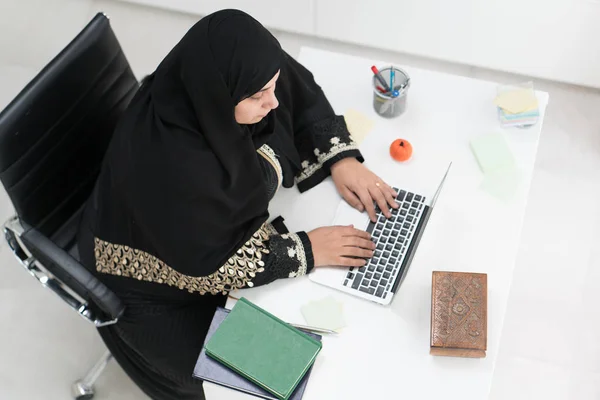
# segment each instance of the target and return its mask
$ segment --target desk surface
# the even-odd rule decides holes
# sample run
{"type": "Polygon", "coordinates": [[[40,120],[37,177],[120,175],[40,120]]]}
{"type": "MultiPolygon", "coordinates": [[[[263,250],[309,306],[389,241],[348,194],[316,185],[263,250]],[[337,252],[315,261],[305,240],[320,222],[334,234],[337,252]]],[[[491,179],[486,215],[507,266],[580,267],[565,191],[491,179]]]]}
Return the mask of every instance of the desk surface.
{"type": "MultiPolygon", "coordinates": [[[[413,399],[458,398],[462,400],[483,400],[488,396],[497,355],[531,178],[548,98],[547,93],[537,92],[542,117],[536,126],[525,130],[513,129],[505,131],[520,171],[520,183],[515,195],[508,201],[496,198],[480,188],[483,176],[469,148],[470,138],[500,130],[493,102],[496,92],[496,83],[405,67],[412,80],[406,113],[397,119],[387,120],[377,116],[372,107],[370,66],[386,63],[308,48],[303,48],[298,60],[312,71],[337,113],[342,114],[349,109],[358,110],[376,122],[374,128],[361,146],[367,165],[389,183],[431,195],[435,190],[449,161],[453,162],[452,169],[423,237],[408,274],[390,306],[382,306],[312,283],[307,277],[281,280],[266,286],[237,292],[283,319],[295,323],[305,323],[299,309],[309,301],[331,296],[343,304],[347,326],[337,336],[325,336],[323,350],[317,360],[304,396],[305,400],[330,399],[374,399],[397,398],[413,399]],[[485,359],[467,359],[429,356],[431,276],[433,270],[446,270],[488,273],[488,353],[485,359]],[[411,141],[414,148],[413,160],[403,164],[392,161],[388,154],[388,145],[399,136],[411,141]]],[[[270,205],[272,216],[283,215],[291,231],[307,230],[332,223],[340,198],[330,178],[301,196],[295,188],[281,190],[270,205]]],[[[206,399],[234,400],[250,397],[205,382],[206,399]]]]}

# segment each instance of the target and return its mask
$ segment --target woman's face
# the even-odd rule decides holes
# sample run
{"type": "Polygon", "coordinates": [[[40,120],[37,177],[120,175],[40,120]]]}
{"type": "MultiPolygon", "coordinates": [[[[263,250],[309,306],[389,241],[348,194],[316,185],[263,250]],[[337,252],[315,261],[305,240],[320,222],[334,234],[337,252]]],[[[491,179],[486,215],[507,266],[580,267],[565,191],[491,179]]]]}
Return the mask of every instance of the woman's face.
{"type": "Polygon", "coordinates": [[[235,106],[235,118],[238,124],[254,124],[259,122],[272,110],[278,107],[279,103],[275,95],[275,90],[277,79],[279,78],[280,72],[278,71],[274,77],[259,91],[251,96],[243,100],[235,106]]]}

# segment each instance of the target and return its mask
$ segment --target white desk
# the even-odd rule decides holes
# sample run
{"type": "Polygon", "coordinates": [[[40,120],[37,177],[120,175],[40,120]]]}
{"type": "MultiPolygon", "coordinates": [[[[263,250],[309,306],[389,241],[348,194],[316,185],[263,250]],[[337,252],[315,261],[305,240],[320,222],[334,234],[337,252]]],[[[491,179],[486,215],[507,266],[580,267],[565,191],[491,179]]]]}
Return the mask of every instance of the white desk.
{"type": "MultiPolygon", "coordinates": [[[[389,183],[431,194],[435,191],[449,161],[453,160],[453,167],[426,230],[407,277],[390,306],[383,307],[310,282],[306,277],[282,280],[266,286],[237,292],[286,321],[305,324],[299,308],[311,300],[332,296],[343,303],[347,326],[338,336],[325,336],[323,349],[315,364],[304,398],[308,400],[355,399],[424,399],[443,398],[467,400],[487,399],[494,370],[530,183],[548,95],[538,92],[542,117],[536,126],[525,130],[507,130],[507,136],[521,172],[521,183],[515,196],[508,202],[498,199],[479,188],[483,176],[469,148],[469,138],[500,129],[493,103],[496,87],[494,83],[405,67],[412,80],[406,113],[397,119],[386,120],[377,116],[372,109],[370,66],[386,63],[304,48],[298,60],[312,71],[338,114],[355,108],[377,122],[361,148],[367,165],[389,183]],[[486,359],[467,359],[429,356],[431,276],[433,269],[488,273],[488,352],[486,359]],[[393,162],[388,154],[388,145],[398,136],[410,140],[414,148],[413,160],[405,164],[393,162]]],[[[331,224],[340,198],[330,179],[301,196],[295,188],[280,191],[272,203],[272,216],[283,215],[290,230],[307,230],[331,224]]],[[[232,400],[250,397],[209,383],[205,383],[207,399],[232,400]]]]}

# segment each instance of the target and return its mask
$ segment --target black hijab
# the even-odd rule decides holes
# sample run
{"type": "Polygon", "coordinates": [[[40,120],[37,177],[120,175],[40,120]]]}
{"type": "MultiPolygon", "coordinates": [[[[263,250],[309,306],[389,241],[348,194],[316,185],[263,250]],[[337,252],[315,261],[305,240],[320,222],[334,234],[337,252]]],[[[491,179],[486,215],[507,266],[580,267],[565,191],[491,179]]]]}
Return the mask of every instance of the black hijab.
{"type": "Polygon", "coordinates": [[[258,22],[241,11],[224,10],[205,17],[193,26],[152,75],[145,80],[117,129],[107,156],[112,186],[122,193],[124,213],[100,213],[98,238],[132,246],[155,255],[177,271],[194,276],[205,276],[219,268],[268,218],[268,197],[255,150],[267,142],[272,143],[285,155],[285,166],[297,164],[300,158],[295,150],[291,129],[283,129],[281,121],[289,121],[291,117],[285,108],[271,113],[259,123],[251,126],[237,124],[233,108],[242,100],[260,90],[285,66],[287,58],[276,39],[258,22]],[[117,231],[115,219],[128,218],[129,229],[117,231]]]}

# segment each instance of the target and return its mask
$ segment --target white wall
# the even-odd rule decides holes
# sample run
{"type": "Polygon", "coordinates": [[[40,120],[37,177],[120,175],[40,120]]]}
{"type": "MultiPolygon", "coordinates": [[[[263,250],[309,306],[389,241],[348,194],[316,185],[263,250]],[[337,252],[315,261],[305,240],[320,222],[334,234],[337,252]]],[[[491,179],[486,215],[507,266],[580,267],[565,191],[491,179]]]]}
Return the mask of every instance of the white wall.
{"type": "Polygon", "coordinates": [[[600,2],[583,0],[441,0],[316,0],[316,34],[326,37],[477,66],[562,81],[600,87],[600,45],[597,40],[600,36],[600,2]]]}
{"type": "Polygon", "coordinates": [[[199,15],[206,15],[219,10],[227,8],[241,9],[249,13],[266,26],[273,28],[292,32],[312,34],[314,31],[314,25],[315,21],[313,0],[121,0],[145,5],[149,5],[162,8],[199,15]]]}
{"type": "Polygon", "coordinates": [[[107,0],[0,0],[0,74],[13,77],[11,80],[0,80],[0,109],[10,101],[39,71],[75,37],[97,12],[104,11],[111,19],[111,25],[116,34],[135,73],[140,78],[153,71],[158,64],[194,23],[198,20],[198,16],[194,15],[165,11],[124,2],[107,0]]]}
{"type": "Polygon", "coordinates": [[[245,9],[271,28],[300,33],[399,52],[559,81],[600,88],[600,0],[294,0],[0,0],[0,63],[23,65],[39,69],[80,31],[95,12],[102,10],[112,17],[111,23],[119,38],[137,75],[141,77],[150,72],[199,16],[226,7],[245,9]],[[156,6],[172,10],[157,13],[156,6]],[[139,7],[141,3],[154,7],[139,7]]]}
{"type": "Polygon", "coordinates": [[[594,87],[600,87],[600,46],[596,38],[600,38],[600,0],[335,0],[122,0],[201,15],[226,7],[239,8],[251,13],[268,27],[437,59],[594,87]]]}

